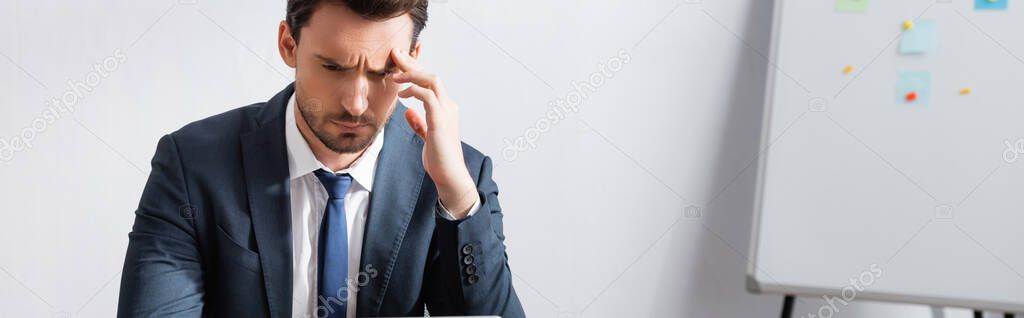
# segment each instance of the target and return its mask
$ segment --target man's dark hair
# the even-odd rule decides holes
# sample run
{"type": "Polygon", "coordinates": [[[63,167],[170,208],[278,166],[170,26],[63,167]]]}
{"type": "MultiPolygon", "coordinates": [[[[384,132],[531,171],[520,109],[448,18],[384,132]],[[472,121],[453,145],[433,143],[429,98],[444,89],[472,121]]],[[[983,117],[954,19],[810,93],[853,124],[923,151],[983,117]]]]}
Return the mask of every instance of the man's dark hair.
{"type": "Polygon", "coordinates": [[[307,24],[314,11],[322,4],[339,4],[344,5],[359,15],[367,19],[377,21],[393,18],[408,13],[413,23],[412,42],[414,46],[417,41],[419,34],[425,26],[428,17],[427,10],[429,0],[288,0],[286,22],[291,30],[292,37],[298,42],[300,37],[300,29],[307,24]]]}

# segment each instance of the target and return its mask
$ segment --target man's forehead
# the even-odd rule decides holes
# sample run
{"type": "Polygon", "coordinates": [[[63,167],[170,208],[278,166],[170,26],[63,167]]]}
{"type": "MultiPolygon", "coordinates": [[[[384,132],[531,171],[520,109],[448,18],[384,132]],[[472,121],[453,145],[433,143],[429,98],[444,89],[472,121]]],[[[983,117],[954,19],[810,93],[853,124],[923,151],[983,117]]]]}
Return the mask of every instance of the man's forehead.
{"type": "Polygon", "coordinates": [[[385,20],[370,20],[356,14],[343,5],[329,4],[323,4],[315,11],[307,25],[301,31],[303,40],[309,36],[319,46],[328,46],[354,53],[375,54],[382,50],[385,54],[395,47],[410,46],[413,24],[408,14],[385,20]]]}

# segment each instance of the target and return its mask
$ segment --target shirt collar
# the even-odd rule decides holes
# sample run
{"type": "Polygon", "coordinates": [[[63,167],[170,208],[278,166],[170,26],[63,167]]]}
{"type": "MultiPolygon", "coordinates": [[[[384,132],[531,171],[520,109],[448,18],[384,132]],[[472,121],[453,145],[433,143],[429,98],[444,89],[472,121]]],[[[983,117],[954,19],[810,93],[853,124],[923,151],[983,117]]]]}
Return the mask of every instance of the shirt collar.
{"type": "MultiPolygon", "coordinates": [[[[320,169],[331,172],[325,165],[316,159],[310,147],[298,128],[295,113],[295,94],[293,93],[289,100],[285,116],[285,133],[290,179],[296,179],[312,173],[320,169]]],[[[367,190],[371,192],[377,160],[383,145],[384,137],[384,129],[381,129],[373,141],[363,153],[350,167],[332,173],[347,173],[351,175],[355,182],[367,190]]]]}

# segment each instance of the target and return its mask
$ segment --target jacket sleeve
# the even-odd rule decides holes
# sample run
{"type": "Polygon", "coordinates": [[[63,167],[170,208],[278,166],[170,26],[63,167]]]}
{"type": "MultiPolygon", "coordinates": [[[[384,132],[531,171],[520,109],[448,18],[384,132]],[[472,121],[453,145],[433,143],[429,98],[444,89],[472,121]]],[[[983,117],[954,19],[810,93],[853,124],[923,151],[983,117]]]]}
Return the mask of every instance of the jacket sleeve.
{"type": "Polygon", "coordinates": [[[193,211],[189,203],[181,160],[172,135],[166,135],[159,140],[156,152],[152,160],[152,169],[141,198],[132,230],[129,234],[129,242],[123,267],[117,317],[163,316],[186,317],[198,317],[202,315],[204,291],[199,249],[197,245],[193,211]]]}
{"type": "Polygon", "coordinates": [[[508,263],[502,227],[503,214],[498,201],[498,186],[492,179],[492,165],[490,157],[485,157],[478,173],[477,186],[480,203],[479,210],[473,215],[458,221],[448,220],[439,216],[435,217],[436,227],[434,242],[439,256],[427,266],[428,283],[425,287],[423,298],[431,315],[499,315],[505,318],[524,317],[524,312],[512,284],[512,275],[508,263]]]}

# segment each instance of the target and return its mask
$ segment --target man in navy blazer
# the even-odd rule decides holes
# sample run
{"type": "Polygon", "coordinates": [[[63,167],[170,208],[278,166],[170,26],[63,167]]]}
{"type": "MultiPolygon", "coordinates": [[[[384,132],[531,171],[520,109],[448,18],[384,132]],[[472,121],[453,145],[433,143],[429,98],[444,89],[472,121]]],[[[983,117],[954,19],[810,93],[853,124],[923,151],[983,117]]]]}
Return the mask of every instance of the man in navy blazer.
{"type": "Polygon", "coordinates": [[[492,160],[459,140],[457,105],[447,96],[438,77],[423,70],[416,62],[420,49],[418,34],[425,24],[427,0],[289,0],[287,18],[279,27],[279,47],[285,63],[296,69],[296,80],[265,103],[252,104],[192,123],[160,139],[152,163],[152,170],[140,201],[125,258],[118,307],[118,317],[162,316],[259,317],[327,317],[475,315],[525,316],[514,289],[505,249],[497,185],[492,179],[492,160]],[[424,103],[425,117],[399,103],[397,97],[420,99],[424,103]]]}

